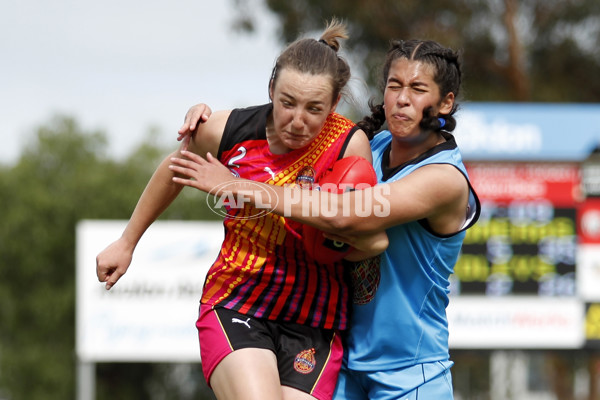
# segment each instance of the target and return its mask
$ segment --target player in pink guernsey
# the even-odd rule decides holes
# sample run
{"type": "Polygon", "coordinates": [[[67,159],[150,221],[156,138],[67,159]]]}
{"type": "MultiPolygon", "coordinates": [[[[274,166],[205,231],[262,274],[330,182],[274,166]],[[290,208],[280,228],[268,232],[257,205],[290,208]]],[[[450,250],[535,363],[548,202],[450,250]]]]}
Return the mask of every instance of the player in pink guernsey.
{"type": "MultiPolygon", "coordinates": [[[[330,265],[318,265],[303,249],[303,244],[300,238],[302,227],[297,223],[271,213],[255,218],[245,218],[239,214],[259,215],[260,210],[249,210],[245,208],[233,208],[228,211],[231,217],[224,220],[226,234],[222,248],[206,279],[202,302],[211,305],[218,305],[256,317],[302,324],[329,329],[345,329],[347,325],[347,311],[349,295],[344,276],[345,272],[341,262],[330,265]]],[[[256,181],[282,186],[297,183],[298,177],[309,171],[317,179],[329,168],[334,161],[342,157],[343,151],[357,128],[351,121],[335,113],[329,115],[321,131],[308,146],[282,154],[271,153],[266,136],[266,121],[272,110],[272,103],[261,106],[233,110],[228,118],[219,149],[218,157],[235,175],[256,181]]]]}
{"type": "MultiPolygon", "coordinates": [[[[222,248],[206,279],[197,323],[204,375],[219,399],[332,399],[343,352],[339,331],[347,326],[348,288],[341,265],[320,265],[306,255],[299,237],[300,225],[270,214],[257,218],[244,218],[244,212],[257,215],[250,207],[235,209],[231,207],[225,221],[226,236],[222,248]]],[[[173,179],[177,177],[171,164],[186,149],[200,156],[215,154],[236,174],[256,181],[279,185],[293,183],[308,170],[318,178],[337,158],[355,155],[371,160],[369,144],[365,133],[334,112],[342,91],[350,77],[349,65],[337,54],[340,38],[346,38],[345,26],[334,21],[327,27],[320,40],[302,39],[290,44],[277,59],[269,84],[270,104],[250,108],[216,112],[196,128],[185,123],[180,133],[193,133],[180,149],[166,158],[157,169],[141,197],[122,236],[97,256],[97,277],[109,290],[128,269],[135,246],[147,228],[177,196],[184,187],[173,179]]],[[[350,256],[368,257],[370,252],[382,250],[366,245],[350,256]]],[[[384,239],[371,242],[388,244],[384,233],[384,239]]]]}

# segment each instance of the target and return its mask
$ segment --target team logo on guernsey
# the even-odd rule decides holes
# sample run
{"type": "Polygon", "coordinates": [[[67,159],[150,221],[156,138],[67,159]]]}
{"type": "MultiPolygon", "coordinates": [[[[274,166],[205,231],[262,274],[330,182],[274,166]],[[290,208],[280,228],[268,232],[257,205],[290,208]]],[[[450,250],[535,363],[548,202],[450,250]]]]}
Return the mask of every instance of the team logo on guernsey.
{"type": "Polygon", "coordinates": [[[298,372],[303,374],[307,374],[311,373],[314,369],[316,365],[315,352],[314,348],[309,349],[301,351],[295,358],[294,363],[294,369],[298,372]]]}
{"type": "Polygon", "coordinates": [[[298,174],[296,180],[296,184],[303,188],[311,189],[315,182],[315,175],[316,173],[313,167],[309,166],[305,166],[298,174]]]}
{"type": "Polygon", "coordinates": [[[374,298],[380,282],[380,256],[377,256],[354,264],[350,271],[351,278],[353,289],[353,302],[356,304],[367,304],[374,298]]]}

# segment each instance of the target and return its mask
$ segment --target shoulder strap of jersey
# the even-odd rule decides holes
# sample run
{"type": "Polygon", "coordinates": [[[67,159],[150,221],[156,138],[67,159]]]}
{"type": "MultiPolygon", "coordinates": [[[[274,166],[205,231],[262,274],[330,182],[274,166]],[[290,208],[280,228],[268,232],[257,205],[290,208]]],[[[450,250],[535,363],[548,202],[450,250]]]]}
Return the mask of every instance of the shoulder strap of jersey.
{"type": "Polygon", "coordinates": [[[231,149],[237,144],[243,141],[248,140],[266,139],[266,124],[267,118],[272,109],[272,103],[262,105],[235,109],[231,113],[226,123],[223,133],[218,152],[217,158],[220,159],[224,152],[231,149]]]}
{"type": "Polygon", "coordinates": [[[348,146],[351,139],[357,130],[361,129],[357,126],[354,126],[346,137],[345,139],[342,147],[339,154],[338,159],[341,159],[345,157],[345,153],[347,146],[348,146]]]}

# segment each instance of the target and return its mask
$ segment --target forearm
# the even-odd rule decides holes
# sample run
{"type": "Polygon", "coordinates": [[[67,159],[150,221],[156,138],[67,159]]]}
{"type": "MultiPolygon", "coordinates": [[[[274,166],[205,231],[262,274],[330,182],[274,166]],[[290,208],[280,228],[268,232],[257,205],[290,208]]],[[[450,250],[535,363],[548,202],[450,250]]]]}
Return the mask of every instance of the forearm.
{"type": "Polygon", "coordinates": [[[314,190],[302,189],[298,186],[279,186],[256,182],[240,178],[233,178],[229,172],[229,176],[219,180],[220,184],[203,184],[203,177],[198,177],[195,181],[185,180],[177,181],[207,191],[221,189],[216,193],[211,193],[217,196],[230,196],[237,198],[239,202],[249,202],[258,207],[263,208],[265,212],[271,212],[289,219],[312,226],[324,232],[349,236],[370,235],[384,230],[388,227],[389,221],[386,217],[390,215],[389,185],[383,184],[358,190],[351,191],[340,194],[323,190],[314,190]]]}
{"type": "Polygon", "coordinates": [[[231,171],[210,154],[204,159],[190,152],[181,152],[188,160],[177,157],[172,159],[171,170],[183,176],[174,178],[176,183],[193,187],[217,196],[233,196],[243,202],[249,202],[270,212],[310,225],[329,233],[343,232],[348,235],[362,235],[372,233],[386,229],[383,217],[390,216],[390,185],[383,184],[340,194],[332,193],[321,190],[306,190],[296,186],[284,187],[233,177],[231,171]]]}
{"type": "MultiPolygon", "coordinates": [[[[360,240],[348,241],[347,242],[353,244],[354,249],[345,259],[349,261],[361,261],[378,255],[385,251],[389,245],[389,240],[386,231],[382,231],[373,234],[362,236],[360,240]]],[[[344,241],[344,238],[339,238],[343,241],[344,241]]]]}
{"type": "Polygon", "coordinates": [[[385,192],[384,188],[378,187],[368,188],[357,190],[340,194],[319,190],[301,190],[297,188],[276,188],[277,196],[277,203],[274,210],[275,213],[299,222],[313,226],[325,232],[350,236],[371,235],[384,229],[381,219],[388,211],[387,203],[381,194],[385,192]]]}
{"type": "Polygon", "coordinates": [[[154,173],[140,197],[128,223],[121,237],[125,240],[134,248],[146,230],[169,206],[182,190],[183,186],[173,182],[174,173],[169,170],[170,159],[175,153],[164,159],[154,173]]]}

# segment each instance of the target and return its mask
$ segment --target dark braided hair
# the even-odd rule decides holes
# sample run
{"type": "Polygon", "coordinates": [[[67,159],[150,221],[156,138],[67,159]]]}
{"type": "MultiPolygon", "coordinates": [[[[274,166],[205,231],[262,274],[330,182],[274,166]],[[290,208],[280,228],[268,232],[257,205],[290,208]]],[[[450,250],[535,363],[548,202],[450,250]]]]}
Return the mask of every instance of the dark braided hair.
{"type": "MultiPolygon", "coordinates": [[[[462,80],[461,67],[458,53],[431,40],[402,40],[392,42],[383,67],[382,86],[382,91],[385,90],[392,63],[397,59],[404,58],[429,64],[434,67],[434,82],[438,85],[441,97],[445,97],[449,93],[454,93],[455,99],[458,97],[462,80]]],[[[442,130],[450,132],[456,128],[456,121],[453,116],[459,108],[456,99],[452,109],[448,115],[433,115],[431,106],[425,110],[420,126],[424,131],[438,131],[442,130]]],[[[372,98],[369,102],[371,115],[365,117],[357,125],[366,132],[367,136],[371,139],[385,122],[385,115],[383,104],[376,104],[372,98]]]]}

